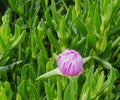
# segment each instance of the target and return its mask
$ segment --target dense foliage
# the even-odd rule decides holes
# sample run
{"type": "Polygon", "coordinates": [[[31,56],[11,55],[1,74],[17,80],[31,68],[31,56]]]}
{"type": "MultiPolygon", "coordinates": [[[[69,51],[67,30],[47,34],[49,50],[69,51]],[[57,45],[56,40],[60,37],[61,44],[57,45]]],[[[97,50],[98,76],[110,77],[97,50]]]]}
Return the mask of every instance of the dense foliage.
{"type": "Polygon", "coordinates": [[[120,0],[0,0],[0,100],[64,100],[120,100],[120,0]],[[79,52],[84,59],[84,64],[83,66],[84,70],[82,74],[78,76],[74,77],[72,81],[66,76],[56,76],[45,79],[42,79],[37,81],[36,78],[45,73],[56,68],[57,67],[56,60],[56,56],[65,49],[73,49],[79,52]]]}

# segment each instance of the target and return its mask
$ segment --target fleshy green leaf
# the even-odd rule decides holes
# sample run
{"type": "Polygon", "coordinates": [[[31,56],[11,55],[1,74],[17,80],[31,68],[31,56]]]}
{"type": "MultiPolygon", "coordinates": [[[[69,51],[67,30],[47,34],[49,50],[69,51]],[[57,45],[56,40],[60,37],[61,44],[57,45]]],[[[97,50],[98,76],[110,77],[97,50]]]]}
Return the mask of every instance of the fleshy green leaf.
{"type": "Polygon", "coordinates": [[[21,63],[23,61],[19,61],[15,62],[9,65],[3,66],[0,67],[0,72],[4,70],[6,70],[6,71],[10,69],[13,69],[14,66],[21,63]]]}
{"type": "Polygon", "coordinates": [[[34,84],[33,85],[31,81],[29,81],[30,92],[32,93],[32,100],[34,97],[35,100],[39,100],[39,96],[34,84]]]}
{"type": "Polygon", "coordinates": [[[48,32],[47,34],[48,38],[51,43],[56,49],[58,52],[61,52],[61,46],[60,45],[51,32],[48,32]]]}
{"type": "Polygon", "coordinates": [[[26,82],[23,80],[18,87],[18,92],[21,96],[23,99],[27,100],[28,99],[27,94],[27,89],[26,82]],[[26,95],[25,96],[25,94],[26,94],[26,95]]]}
{"type": "Polygon", "coordinates": [[[38,80],[46,78],[57,75],[62,75],[59,69],[57,68],[44,74],[36,78],[38,79],[35,80],[38,80]]]}
{"type": "Polygon", "coordinates": [[[48,100],[53,100],[53,96],[50,88],[48,84],[46,82],[45,84],[45,88],[47,99],[48,100]]]}
{"type": "Polygon", "coordinates": [[[64,95],[64,99],[62,100],[71,100],[71,84],[69,84],[65,90],[64,95]]]}
{"type": "Polygon", "coordinates": [[[53,29],[54,29],[54,25],[49,14],[48,10],[46,10],[45,15],[46,20],[48,25],[53,29]]]}
{"type": "Polygon", "coordinates": [[[10,48],[11,49],[13,49],[14,48],[24,40],[26,33],[24,30],[21,35],[13,42],[10,48]]]}
{"type": "Polygon", "coordinates": [[[86,25],[78,18],[76,18],[75,23],[77,28],[81,34],[80,35],[82,34],[84,36],[88,33],[86,27],[86,25]]]}

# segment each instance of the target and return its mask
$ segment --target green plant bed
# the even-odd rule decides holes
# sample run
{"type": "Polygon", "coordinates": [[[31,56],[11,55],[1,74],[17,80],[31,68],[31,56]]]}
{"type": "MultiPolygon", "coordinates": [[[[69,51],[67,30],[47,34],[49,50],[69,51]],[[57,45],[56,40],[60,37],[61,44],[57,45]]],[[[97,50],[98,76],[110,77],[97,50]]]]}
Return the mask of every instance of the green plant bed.
{"type": "Polygon", "coordinates": [[[120,98],[120,0],[69,0],[69,2],[66,0],[11,0],[5,1],[1,0],[0,3],[0,9],[2,7],[0,15],[0,100],[119,100],[120,98]],[[58,68],[57,63],[57,56],[62,53],[66,49],[72,49],[76,51],[80,54],[83,59],[83,70],[81,74],[73,77],[62,75],[58,75],[50,76],[39,78],[40,77],[48,72],[58,68]]]}

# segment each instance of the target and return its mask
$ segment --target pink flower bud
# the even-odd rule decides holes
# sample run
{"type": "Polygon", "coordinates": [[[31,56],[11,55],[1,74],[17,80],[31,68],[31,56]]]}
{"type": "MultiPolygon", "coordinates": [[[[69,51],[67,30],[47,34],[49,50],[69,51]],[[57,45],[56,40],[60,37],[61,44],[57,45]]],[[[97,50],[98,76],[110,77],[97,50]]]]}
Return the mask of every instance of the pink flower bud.
{"type": "Polygon", "coordinates": [[[82,58],[79,53],[74,50],[65,50],[65,51],[57,56],[57,64],[60,71],[63,75],[72,76],[79,75],[82,71],[83,70],[82,63],[82,58]]]}

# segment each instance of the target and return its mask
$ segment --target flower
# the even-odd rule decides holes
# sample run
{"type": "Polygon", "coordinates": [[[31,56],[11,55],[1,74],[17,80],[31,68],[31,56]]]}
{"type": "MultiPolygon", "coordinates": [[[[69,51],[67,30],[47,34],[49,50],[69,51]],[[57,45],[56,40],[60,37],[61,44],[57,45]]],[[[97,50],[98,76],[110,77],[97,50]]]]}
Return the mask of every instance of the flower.
{"type": "Polygon", "coordinates": [[[80,74],[81,73],[83,69],[82,64],[82,58],[79,53],[74,50],[64,50],[63,53],[59,54],[57,57],[57,64],[60,71],[63,75],[71,76],[75,76],[80,74]]]}

